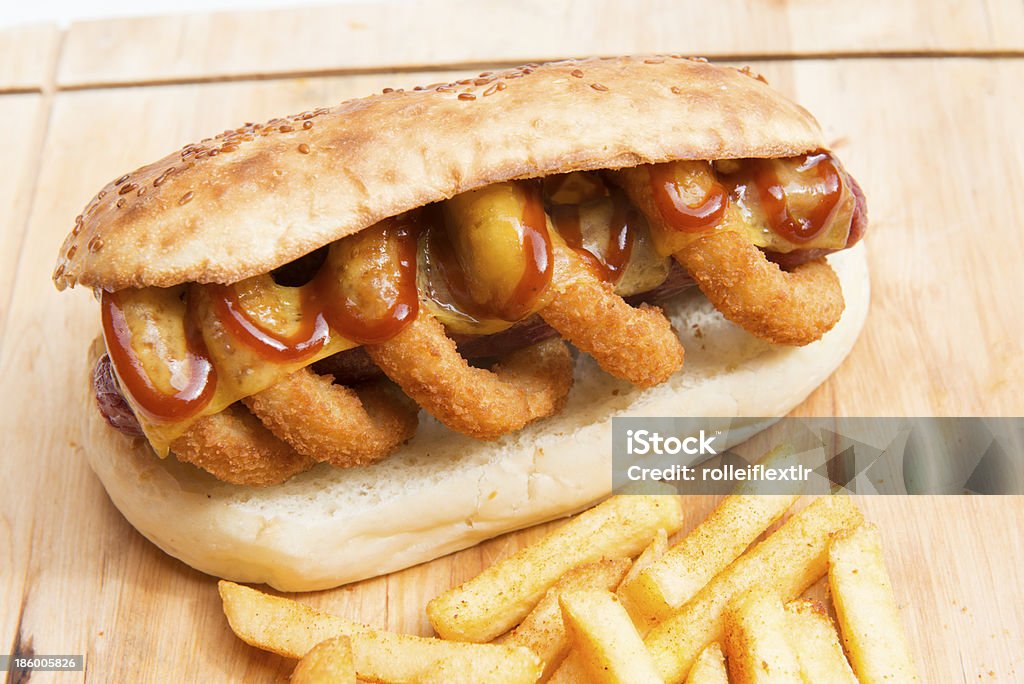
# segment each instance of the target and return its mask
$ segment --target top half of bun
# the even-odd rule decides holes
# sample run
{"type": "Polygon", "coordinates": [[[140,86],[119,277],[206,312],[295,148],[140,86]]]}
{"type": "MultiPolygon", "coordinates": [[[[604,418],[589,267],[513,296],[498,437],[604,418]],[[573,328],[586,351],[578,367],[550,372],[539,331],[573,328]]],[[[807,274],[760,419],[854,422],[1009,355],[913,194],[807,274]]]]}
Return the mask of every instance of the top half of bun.
{"type": "Polygon", "coordinates": [[[257,125],[251,124],[185,148],[110,183],[89,203],[62,247],[53,279],[59,289],[78,284],[110,290],[146,286],[169,286],[189,281],[227,283],[265,272],[388,217],[497,181],[581,170],[617,168],[672,160],[794,156],[825,145],[814,117],[747,72],[678,57],[625,57],[531,65],[454,83],[380,94],[257,125]]]}

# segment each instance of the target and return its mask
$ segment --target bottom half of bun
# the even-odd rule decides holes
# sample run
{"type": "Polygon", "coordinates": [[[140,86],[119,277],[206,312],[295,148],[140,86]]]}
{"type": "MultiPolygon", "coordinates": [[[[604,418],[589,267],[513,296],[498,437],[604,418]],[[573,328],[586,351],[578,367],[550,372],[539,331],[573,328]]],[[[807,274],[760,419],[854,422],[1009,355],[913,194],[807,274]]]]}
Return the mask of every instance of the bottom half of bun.
{"type": "Polygon", "coordinates": [[[175,458],[159,459],[144,440],[128,438],[105,424],[83,382],[82,444],[89,461],[117,508],[141,533],[167,553],[205,573],[242,582],[265,583],[281,591],[319,590],[402,569],[470,546],[503,533],[573,513],[609,495],[612,481],[611,446],[612,418],[626,416],[783,416],[833,373],[851,349],[866,319],[869,299],[868,271],[863,245],[829,257],[842,282],[847,309],[839,323],[819,341],[800,348],[774,346],[753,337],[724,319],[696,289],[665,307],[686,348],[686,367],[664,384],[643,391],[604,374],[587,355],[577,356],[574,386],[563,412],[492,442],[480,442],[447,430],[423,413],[417,435],[390,458],[366,467],[339,470],[324,463],[280,485],[261,489],[227,484],[175,458]]]}

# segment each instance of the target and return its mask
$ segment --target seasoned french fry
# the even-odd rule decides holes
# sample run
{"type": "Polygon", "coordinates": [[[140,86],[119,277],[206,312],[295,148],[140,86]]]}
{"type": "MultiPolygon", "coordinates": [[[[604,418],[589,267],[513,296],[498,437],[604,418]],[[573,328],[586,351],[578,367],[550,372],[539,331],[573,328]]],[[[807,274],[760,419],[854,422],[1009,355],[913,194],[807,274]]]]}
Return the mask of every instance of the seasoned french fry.
{"type": "Polygon", "coordinates": [[[507,631],[523,619],[561,575],[573,567],[608,557],[628,557],[639,553],[662,527],[672,533],[682,526],[682,509],[678,497],[666,495],[621,495],[613,497],[572,519],[534,544],[497,563],[463,584],[436,597],[427,604],[427,615],[436,632],[444,638],[460,641],[486,642],[507,631]]]}
{"type": "Polygon", "coordinates": [[[596,684],[663,684],[661,679],[649,654],[628,615],[612,592],[597,590],[581,590],[562,594],[559,600],[570,639],[592,681],[596,684]]]}
{"type": "Polygon", "coordinates": [[[349,637],[339,636],[327,640],[317,645],[304,656],[294,670],[290,679],[291,684],[355,684],[357,679],[349,637]]]}
{"type": "Polygon", "coordinates": [[[634,561],[625,577],[622,580],[621,585],[626,585],[636,578],[640,573],[664,555],[668,549],[668,532],[664,529],[659,529],[651,542],[634,561]]]}
{"type": "Polygon", "coordinates": [[[703,650],[691,669],[686,680],[686,684],[729,684],[728,677],[724,655],[718,642],[713,642],[703,650]]]}
{"type": "Polygon", "coordinates": [[[667,551],[660,559],[638,574],[635,580],[624,585],[621,591],[625,604],[636,622],[650,628],[667,617],[691,598],[717,574],[723,570],[733,561],[795,502],[796,496],[774,496],[732,495],[722,500],[710,515],[682,540],[667,551]]]}
{"type": "Polygon", "coordinates": [[[621,583],[616,590],[616,594],[636,626],[641,636],[645,635],[653,625],[643,620],[641,614],[629,601],[625,588],[635,581],[642,571],[649,567],[664,555],[668,549],[668,536],[666,530],[659,530],[653,541],[636,559],[621,583]]]}
{"type": "Polygon", "coordinates": [[[574,568],[561,577],[527,616],[519,626],[498,642],[507,645],[521,646],[529,649],[539,657],[544,666],[542,680],[548,679],[561,662],[569,649],[569,641],[558,600],[561,594],[582,589],[599,589],[612,590],[619,585],[630,566],[629,559],[607,559],[574,568]]]}
{"type": "Polygon", "coordinates": [[[829,551],[829,582],[845,649],[853,669],[861,684],[872,684],[884,682],[918,682],[919,678],[902,625],[891,583],[884,563],[879,532],[874,525],[866,525],[833,539],[829,551]]]}
{"type": "Polygon", "coordinates": [[[415,682],[438,663],[451,658],[474,661],[480,672],[500,672],[500,678],[479,681],[534,683],[541,674],[541,664],[534,654],[523,648],[492,644],[466,644],[375,630],[367,626],[325,613],[288,599],[268,595],[245,586],[221,580],[218,585],[226,617],[236,635],[250,645],[288,657],[301,658],[321,642],[336,636],[346,636],[350,638],[357,675],[361,678],[386,682],[415,682]]]}
{"type": "Polygon", "coordinates": [[[558,668],[547,682],[547,684],[590,684],[590,679],[589,673],[585,667],[580,652],[574,649],[570,649],[567,655],[558,668]]]}
{"type": "Polygon", "coordinates": [[[756,588],[743,593],[732,601],[725,615],[725,651],[727,656],[729,674],[734,684],[804,684],[797,656],[787,638],[787,615],[780,599],[776,594],[764,593],[756,588]]]}
{"type": "Polygon", "coordinates": [[[730,600],[754,586],[777,593],[784,601],[795,598],[827,571],[828,542],[832,535],[859,525],[863,519],[862,514],[846,496],[827,496],[818,499],[790,519],[773,534],[738,559],[713,579],[679,610],[649,633],[645,642],[654,659],[663,678],[670,684],[682,683],[694,662],[706,645],[723,637],[723,614],[730,600]]]}
{"type": "Polygon", "coordinates": [[[837,684],[859,684],[843,653],[835,626],[823,607],[817,602],[806,599],[798,599],[787,604],[786,609],[789,640],[797,656],[801,670],[806,680],[812,682],[827,682],[837,684]]]}

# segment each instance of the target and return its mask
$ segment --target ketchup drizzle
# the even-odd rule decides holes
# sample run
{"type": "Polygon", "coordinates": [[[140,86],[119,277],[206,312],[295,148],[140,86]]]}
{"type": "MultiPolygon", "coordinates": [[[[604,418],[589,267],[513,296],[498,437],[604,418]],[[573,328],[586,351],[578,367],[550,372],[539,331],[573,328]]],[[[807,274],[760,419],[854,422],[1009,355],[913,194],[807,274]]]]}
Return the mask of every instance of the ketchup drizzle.
{"type": "Polygon", "coordinates": [[[241,304],[235,287],[212,284],[205,287],[210,297],[215,315],[234,338],[243,343],[268,361],[282,363],[300,361],[316,354],[330,340],[330,331],[316,293],[309,288],[300,288],[300,301],[301,323],[298,329],[290,335],[283,335],[266,327],[249,315],[241,304]]]}
{"type": "Polygon", "coordinates": [[[568,246],[576,252],[597,274],[599,278],[606,282],[616,282],[628,264],[635,238],[635,232],[631,226],[631,208],[619,192],[612,195],[613,209],[608,243],[603,253],[592,252],[584,246],[580,221],[580,205],[556,205],[552,207],[552,219],[558,231],[568,246]]]}
{"type": "Polygon", "coordinates": [[[103,292],[101,300],[103,330],[108,353],[124,389],[135,402],[140,411],[155,422],[179,421],[193,416],[203,409],[212,398],[216,387],[217,375],[209,356],[196,319],[195,308],[192,296],[187,296],[184,323],[188,370],[188,381],[185,387],[170,395],[153,384],[144,367],[131,345],[131,333],[121,303],[119,293],[103,292]]]}
{"type": "Polygon", "coordinates": [[[418,227],[407,218],[400,217],[393,219],[383,230],[385,240],[393,239],[397,241],[398,251],[394,288],[396,294],[387,303],[387,310],[378,318],[367,318],[350,294],[344,291],[334,279],[330,268],[323,268],[313,282],[318,294],[318,299],[328,303],[322,310],[327,322],[344,337],[360,344],[374,344],[390,340],[416,318],[419,308],[419,299],[416,281],[416,256],[418,227]]]}
{"type": "Polygon", "coordinates": [[[547,220],[542,201],[539,183],[523,183],[526,201],[520,222],[521,234],[521,250],[524,257],[524,270],[513,291],[506,301],[499,302],[493,301],[482,304],[475,300],[444,226],[442,212],[438,211],[431,212],[431,217],[439,230],[431,230],[428,236],[430,243],[430,252],[436,259],[439,274],[444,280],[455,304],[462,311],[476,318],[496,317],[506,321],[518,321],[532,313],[537,300],[551,282],[553,268],[553,250],[547,227],[547,220]]]}
{"type": "Polygon", "coordinates": [[[723,185],[716,180],[708,190],[702,200],[694,205],[688,204],[681,194],[673,162],[649,166],[650,187],[654,201],[661,216],[669,227],[684,232],[699,232],[712,228],[721,222],[728,204],[728,195],[723,185]]]}
{"type": "Polygon", "coordinates": [[[801,157],[795,172],[802,174],[813,172],[823,192],[814,191],[817,200],[803,216],[795,217],[789,207],[784,186],[780,181],[772,163],[767,160],[751,160],[751,177],[770,227],[774,232],[794,243],[803,243],[812,240],[820,234],[827,224],[842,196],[842,179],[831,155],[827,151],[820,150],[801,157]]]}

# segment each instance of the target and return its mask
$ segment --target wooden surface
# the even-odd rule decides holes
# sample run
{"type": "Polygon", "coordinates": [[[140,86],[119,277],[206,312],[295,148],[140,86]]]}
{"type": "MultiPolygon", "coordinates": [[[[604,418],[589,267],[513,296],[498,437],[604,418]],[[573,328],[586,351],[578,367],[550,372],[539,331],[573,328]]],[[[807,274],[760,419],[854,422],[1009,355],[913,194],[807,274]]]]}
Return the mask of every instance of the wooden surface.
{"type": "MultiPolygon", "coordinates": [[[[0,394],[6,402],[0,417],[0,652],[86,653],[88,681],[261,681],[286,676],[293,663],[243,646],[226,630],[212,580],[166,557],[134,532],[111,505],[77,447],[75,427],[80,410],[73,389],[82,381],[85,347],[98,328],[97,306],[86,292],[57,294],[48,282],[54,255],[82,205],[103,182],[192,140],[247,120],[257,120],[378,90],[446,79],[445,67],[588,53],[662,50],[772,56],[753,66],[818,116],[848,169],[863,183],[869,202],[873,302],[866,330],[849,358],[796,412],[802,415],[1024,415],[1021,339],[1024,334],[1024,246],[1018,224],[1024,212],[1024,135],[1019,127],[1019,88],[1024,79],[1024,7],[1018,2],[966,2],[936,12],[934,3],[793,2],[727,5],[741,21],[706,16],[713,30],[698,31],[681,19],[673,3],[645,3],[652,11],[629,17],[616,3],[536,3],[527,20],[504,5],[490,25],[468,23],[469,3],[449,3],[427,16],[416,6],[404,13],[364,7],[216,18],[186,17],[77,25],[55,39],[49,72],[13,83],[36,93],[0,96],[0,116],[18,134],[9,136],[0,201],[6,209],[0,265],[0,394]],[[99,89],[88,85],[189,81],[222,81],[99,89]],[[414,39],[398,31],[423,22],[414,39]],[[374,39],[360,42],[348,32],[367,31],[374,39]],[[845,53],[851,58],[807,57],[845,53]]],[[[875,498],[860,502],[883,532],[897,595],[926,682],[1023,680],[1024,609],[1017,596],[1024,583],[1024,500],[1017,498],[875,498]]],[[[426,634],[425,600],[538,536],[543,528],[509,535],[417,568],[301,600],[389,629],[426,634]]],[[[703,498],[687,501],[687,527],[696,524],[714,502],[703,498]]],[[[34,673],[30,681],[81,681],[84,675],[34,673]]],[[[15,62],[31,65],[38,45],[30,42],[15,62]]],[[[0,57],[10,44],[0,32],[0,57]]]]}

